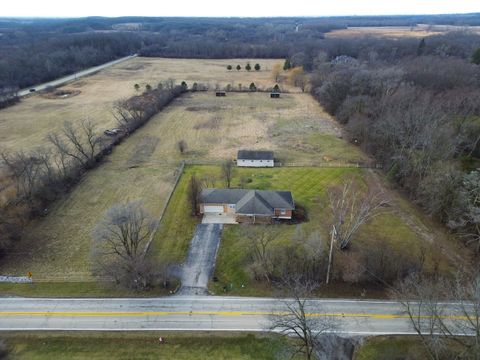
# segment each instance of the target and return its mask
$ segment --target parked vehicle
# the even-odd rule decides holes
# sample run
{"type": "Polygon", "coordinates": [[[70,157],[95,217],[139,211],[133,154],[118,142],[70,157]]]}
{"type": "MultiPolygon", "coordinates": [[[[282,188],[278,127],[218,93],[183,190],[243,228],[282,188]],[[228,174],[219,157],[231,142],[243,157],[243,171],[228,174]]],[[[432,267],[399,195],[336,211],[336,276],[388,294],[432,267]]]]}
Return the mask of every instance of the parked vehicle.
{"type": "Polygon", "coordinates": [[[115,128],[113,129],[108,129],[104,131],[104,134],[108,136],[114,136],[118,135],[121,131],[121,129],[115,128]]]}

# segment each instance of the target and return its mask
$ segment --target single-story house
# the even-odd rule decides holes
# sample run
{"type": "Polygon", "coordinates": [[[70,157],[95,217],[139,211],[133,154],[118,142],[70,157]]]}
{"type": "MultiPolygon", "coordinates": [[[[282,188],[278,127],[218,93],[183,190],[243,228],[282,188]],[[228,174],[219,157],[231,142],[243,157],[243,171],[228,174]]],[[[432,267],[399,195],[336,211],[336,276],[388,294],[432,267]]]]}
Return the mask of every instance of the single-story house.
{"type": "Polygon", "coordinates": [[[274,167],[274,155],[272,151],[243,150],[239,150],[237,156],[237,166],[242,167],[274,167]]]}
{"type": "Polygon", "coordinates": [[[226,96],[226,92],[224,91],[216,91],[216,96],[219,97],[226,96]]]}
{"type": "Polygon", "coordinates": [[[292,219],[292,213],[295,208],[294,200],[290,191],[274,191],[239,189],[217,189],[211,188],[202,190],[200,196],[200,213],[205,215],[228,216],[234,218],[236,222],[241,223],[257,223],[255,222],[268,223],[275,219],[292,219]]]}

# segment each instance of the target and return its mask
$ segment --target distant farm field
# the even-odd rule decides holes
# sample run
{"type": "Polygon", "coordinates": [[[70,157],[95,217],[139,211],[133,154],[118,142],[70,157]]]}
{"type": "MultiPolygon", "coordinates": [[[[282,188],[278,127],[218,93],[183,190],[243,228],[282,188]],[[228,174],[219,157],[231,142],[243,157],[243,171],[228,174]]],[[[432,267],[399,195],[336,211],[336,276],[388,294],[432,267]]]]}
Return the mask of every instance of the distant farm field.
{"type": "Polygon", "coordinates": [[[139,91],[144,91],[147,83],[154,87],[161,82],[172,78],[179,84],[185,80],[190,87],[194,82],[208,84],[212,89],[217,85],[223,86],[230,84],[236,87],[240,84],[247,88],[252,81],[260,88],[272,87],[274,83],[271,73],[273,65],[282,60],[268,59],[250,59],[209,60],[183,59],[144,58],[135,58],[106,69],[91,76],[79,79],[60,88],[65,91],[72,91],[74,96],[46,96],[38,94],[25,98],[18,104],[0,111],[0,149],[7,150],[26,150],[45,145],[47,134],[60,129],[65,121],[77,122],[86,118],[97,124],[99,129],[103,130],[115,125],[115,120],[112,114],[112,107],[115,102],[130,97],[136,93],[135,84],[140,86],[139,91]],[[259,63],[262,70],[249,72],[243,69],[248,61],[253,64],[259,63]],[[235,67],[238,64],[242,66],[242,71],[226,70],[229,63],[235,67]]]}
{"type": "Polygon", "coordinates": [[[346,29],[334,30],[326,34],[326,38],[354,38],[368,36],[378,37],[397,38],[413,37],[414,38],[421,38],[429,36],[442,34],[451,31],[470,31],[476,33],[480,33],[480,26],[470,26],[464,27],[460,26],[438,25],[430,25],[420,24],[415,26],[390,26],[368,27],[350,27],[346,29]]]}

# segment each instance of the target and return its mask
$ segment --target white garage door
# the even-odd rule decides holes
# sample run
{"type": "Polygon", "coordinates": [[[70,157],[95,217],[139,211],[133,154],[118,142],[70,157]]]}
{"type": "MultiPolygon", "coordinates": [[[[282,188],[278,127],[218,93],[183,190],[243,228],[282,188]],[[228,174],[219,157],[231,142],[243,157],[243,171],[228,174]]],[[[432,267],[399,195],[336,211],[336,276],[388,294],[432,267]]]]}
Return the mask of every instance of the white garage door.
{"type": "Polygon", "coordinates": [[[204,206],[204,212],[207,213],[223,213],[224,211],[224,210],[223,206],[204,206]]]}

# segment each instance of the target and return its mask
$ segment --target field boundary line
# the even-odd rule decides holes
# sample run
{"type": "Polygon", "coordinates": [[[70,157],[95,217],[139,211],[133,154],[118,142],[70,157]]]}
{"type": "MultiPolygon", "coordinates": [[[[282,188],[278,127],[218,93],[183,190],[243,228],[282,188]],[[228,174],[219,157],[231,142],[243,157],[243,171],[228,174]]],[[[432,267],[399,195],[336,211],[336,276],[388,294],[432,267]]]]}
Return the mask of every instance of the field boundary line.
{"type": "Polygon", "coordinates": [[[178,167],[179,171],[175,180],[174,185],[169,195],[167,200],[164,205],[159,219],[153,231],[152,232],[144,249],[143,256],[145,257],[158,230],[163,219],[166,210],[177,187],[180,179],[183,174],[185,166],[185,161],[182,161],[182,162],[179,168],[178,167]]]}

